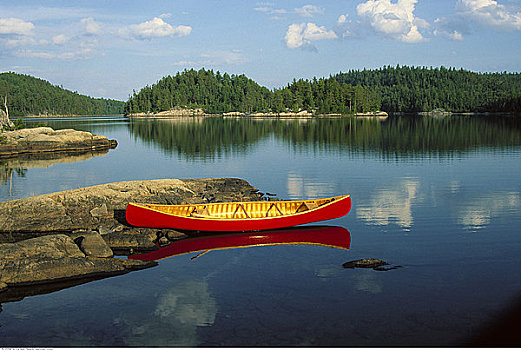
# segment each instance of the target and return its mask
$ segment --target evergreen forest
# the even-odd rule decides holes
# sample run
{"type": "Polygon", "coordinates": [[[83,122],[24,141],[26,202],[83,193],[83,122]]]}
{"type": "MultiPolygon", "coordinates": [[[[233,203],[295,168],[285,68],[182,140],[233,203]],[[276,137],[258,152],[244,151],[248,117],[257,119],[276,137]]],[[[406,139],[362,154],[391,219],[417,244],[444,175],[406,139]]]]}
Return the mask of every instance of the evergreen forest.
{"type": "Polygon", "coordinates": [[[388,66],[375,70],[352,70],[332,76],[337,82],[353,85],[361,85],[373,90],[380,96],[382,110],[393,113],[429,112],[437,109],[452,112],[521,112],[521,73],[475,73],[463,69],[447,68],[443,67],[435,68],[399,66],[393,67],[388,66]]]}
{"type": "Polygon", "coordinates": [[[57,115],[98,115],[119,114],[123,113],[124,102],[110,99],[94,98],[79,94],[51,84],[47,81],[27,75],[10,72],[6,73],[0,73],[0,96],[4,97],[7,93],[9,113],[12,116],[38,115],[42,114],[57,115]]]}
{"type": "Polygon", "coordinates": [[[380,99],[374,90],[362,86],[343,83],[333,78],[306,80],[302,79],[296,80],[282,88],[271,91],[243,75],[233,75],[202,69],[198,71],[192,69],[179,72],[174,76],[166,76],[151,86],[146,86],[138,92],[133,92],[125,106],[125,114],[140,113],[154,113],[171,109],[178,106],[203,108],[206,113],[222,113],[234,111],[247,113],[262,112],[273,112],[277,113],[289,111],[298,112],[302,110],[313,111],[319,114],[334,113],[348,114],[360,112],[375,111],[380,108],[380,99]]]}
{"type": "Polygon", "coordinates": [[[90,115],[146,113],[155,113],[172,109],[176,107],[201,108],[207,113],[216,114],[231,112],[253,113],[258,112],[298,112],[304,110],[318,114],[351,114],[380,110],[390,113],[412,113],[442,110],[449,112],[521,112],[521,73],[478,73],[460,69],[440,67],[436,68],[397,66],[387,66],[376,70],[352,70],[325,78],[295,79],[284,87],[271,90],[258,84],[244,75],[235,75],[206,69],[181,71],[172,76],[166,76],[153,85],[142,88],[139,92],[133,91],[126,103],[115,100],[93,98],[67,90],[41,79],[17,73],[0,73],[0,96],[7,94],[10,115],[18,116],[46,114],[53,115],[90,115]]]}

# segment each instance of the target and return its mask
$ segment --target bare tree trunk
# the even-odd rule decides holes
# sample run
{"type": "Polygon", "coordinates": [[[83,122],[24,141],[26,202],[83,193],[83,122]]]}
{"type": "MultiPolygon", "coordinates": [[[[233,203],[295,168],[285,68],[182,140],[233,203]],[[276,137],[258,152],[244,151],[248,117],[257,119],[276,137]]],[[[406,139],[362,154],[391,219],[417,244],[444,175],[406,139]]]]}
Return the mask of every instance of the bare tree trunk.
{"type": "Polygon", "coordinates": [[[7,99],[7,93],[4,97],[3,105],[4,103],[5,112],[1,110],[0,111],[0,131],[4,129],[5,127],[12,128],[14,127],[14,124],[10,121],[9,117],[9,113],[7,99]]]}

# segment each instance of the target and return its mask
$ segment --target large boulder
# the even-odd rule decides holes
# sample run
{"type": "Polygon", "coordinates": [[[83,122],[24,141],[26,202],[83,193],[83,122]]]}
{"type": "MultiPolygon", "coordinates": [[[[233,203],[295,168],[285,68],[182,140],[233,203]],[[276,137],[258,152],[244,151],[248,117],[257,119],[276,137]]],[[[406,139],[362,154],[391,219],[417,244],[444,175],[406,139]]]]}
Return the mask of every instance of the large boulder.
{"type": "Polygon", "coordinates": [[[70,236],[79,247],[82,252],[88,257],[105,258],[110,258],[114,256],[113,252],[99,233],[95,231],[79,231],[81,232],[76,232],[71,235],[70,236]]]}

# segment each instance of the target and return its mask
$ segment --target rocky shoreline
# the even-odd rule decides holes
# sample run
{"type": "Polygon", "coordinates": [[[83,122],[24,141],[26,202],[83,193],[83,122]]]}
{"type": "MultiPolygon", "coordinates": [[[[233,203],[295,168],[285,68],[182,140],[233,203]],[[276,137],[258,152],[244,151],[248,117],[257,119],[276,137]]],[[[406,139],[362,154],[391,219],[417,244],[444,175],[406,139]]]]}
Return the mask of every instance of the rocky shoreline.
{"type": "Polygon", "coordinates": [[[167,229],[132,228],[125,220],[125,208],[129,201],[172,204],[259,200],[264,195],[244,180],[229,178],[208,179],[166,179],[117,182],[19,199],[0,203],[0,217],[6,218],[0,222],[0,300],[14,287],[46,283],[65,283],[80,284],[84,278],[99,278],[121,274],[158,265],[154,262],[146,262],[117,258],[113,256],[154,250],[175,240],[186,237],[185,233],[167,229]]]}
{"type": "Polygon", "coordinates": [[[154,113],[136,113],[128,114],[127,117],[134,117],[141,118],[145,117],[158,118],[185,117],[209,117],[213,116],[232,117],[239,117],[262,118],[270,117],[277,118],[306,118],[323,117],[327,118],[336,117],[358,117],[387,118],[388,114],[382,111],[359,113],[346,115],[340,114],[317,114],[304,110],[297,112],[264,112],[248,113],[235,111],[218,114],[210,114],[206,113],[200,108],[195,109],[175,108],[170,110],[154,113]]]}
{"type": "Polygon", "coordinates": [[[80,153],[112,149],[117,147],[117,140],[109,140],[106,136],[98,135],[83,131],[79,131],[71,129],[55,130],[49,127],[38,127],[36,128],[29,128],[12,131],[5,131],[0,133],[0,159],[17,157],[23,155],[30,155],[61,152],[71,153],[80,153]]]}

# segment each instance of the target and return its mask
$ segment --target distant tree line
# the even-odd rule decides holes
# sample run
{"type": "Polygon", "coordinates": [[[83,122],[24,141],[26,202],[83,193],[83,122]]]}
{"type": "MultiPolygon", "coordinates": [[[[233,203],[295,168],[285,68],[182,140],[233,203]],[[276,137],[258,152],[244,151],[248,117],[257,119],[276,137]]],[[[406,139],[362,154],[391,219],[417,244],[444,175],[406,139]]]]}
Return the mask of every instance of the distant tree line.
{"type": "Polygon", "coordinates": [[[0,73],[0,97],[6,96],[10,116],[20,116],[33,114],[70,115],[89,115],[147,113],[164,111],[177,107],[198,107],[209,113],[222,113],[234,111],[250,113],[259,112],[297,112],[304,110],[318,114],[338,113],[345,114],[381,110],[392,113],[429,111],[440,109],[451,112],[521,112],[521,73],[477,73],[459,69],[441,67],[435,68],[399,66],[393,67],[388,66],[375,70],[352,70],[325,78],[302,79],[296,80],[279,89],[269,90],[243,75],[233,75],[202,69],[198,71],[192,69],[179,72],[174,76],[166,76],[153,85],[144,87],[138,92],[134,91],[126,103],[108,99],[97,99],[66,90],[41,79],[17,73],[0,73]]]}
{"type": "Polygon", "coordinates": [[[339,82],[352,85],[361,85],[373,90],[381,97],[381,109],[388,112],[414,112],[429,111],[440,109],[451,112],[521,112],[521,73],[475,73],[463,69],[447,68],[443,67],[435,68],[399,66],[393,67],[387,66],[380,69],[372,70],[351,70],[346,73],[339,73],[332,77],[339,82]]]}
{"type": "Polygon", "coordinates": [[[302,110],[313,111],[320,114],[329,113],[354,113],[380,109],[380,98],[372,89],[340,82],[333,78],[306,80],[295,80],[285,87],[271,91],[243,75],[233,75],[202,69],[198,71],[192,69],[179,72],[174,76],[166,76],[151,86],[146,86],[138,92],[134,91],[125,104],[125,114],[142,112],[147,113],[165,111],[179,106],[188,107],[199,107],[208,113],[222,113],[234,111],[249,113],[258,112],[284,112],[289,111],[298,112],[302,110]]]}
{"type": "Polygon", "coordinates": [[[55,115],[94,115],[117,114],[123,114],[124,102],[110,99],[94,98],[79,94],[54,85],[44,80],[26,75],[10,72],[6,73],[0,73],[0,96],[7,96],[10,116],[20,116],[46,114],[55,115]]]}

